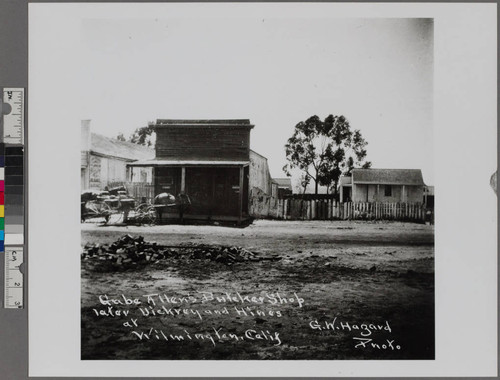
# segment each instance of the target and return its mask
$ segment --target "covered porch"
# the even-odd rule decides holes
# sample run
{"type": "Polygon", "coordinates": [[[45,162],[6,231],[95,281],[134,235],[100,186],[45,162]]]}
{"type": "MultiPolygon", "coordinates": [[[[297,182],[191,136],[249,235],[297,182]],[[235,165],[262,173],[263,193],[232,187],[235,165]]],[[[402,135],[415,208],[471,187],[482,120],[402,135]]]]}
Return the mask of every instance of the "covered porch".
{"type": "MultiPolygon", "coordinates": [[[[245,161],[183,161],[152,160],[144,162],[134,162],[131,166],[153,167],[153,184],[155,196],[161,193],[168,193],[177,197],[180,194],[186,194],[189,198],[191,203],[183,215],[184,219],[193,220],[243,222],[249,218],[248,209],[248,192],[249,162],[245,161]]],[[[161,217],[165,219],[176,219],[180,216],[175,209],[169,208],[161,217]]]]}

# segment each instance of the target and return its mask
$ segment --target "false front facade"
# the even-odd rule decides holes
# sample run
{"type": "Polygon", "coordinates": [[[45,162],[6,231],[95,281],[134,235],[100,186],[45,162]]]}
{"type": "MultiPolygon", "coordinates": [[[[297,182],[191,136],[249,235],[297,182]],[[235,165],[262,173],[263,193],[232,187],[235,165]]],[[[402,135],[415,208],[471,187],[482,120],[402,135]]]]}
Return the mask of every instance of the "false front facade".
{"type": "Polygon", "coordinates": [[[154,159],[141,161],[130,164],[131,167],[153,167],[153,182],[155,195],[166,193],[174,195],[185,194],[189,197],[191,204],[184,217],[188,219],[242,221],[248,218],[249,171],[250,157],[250,132],[253,127],[249,120],[184,120],[158,119],[154,127],[156,134],[156,155],[154,159]]]}

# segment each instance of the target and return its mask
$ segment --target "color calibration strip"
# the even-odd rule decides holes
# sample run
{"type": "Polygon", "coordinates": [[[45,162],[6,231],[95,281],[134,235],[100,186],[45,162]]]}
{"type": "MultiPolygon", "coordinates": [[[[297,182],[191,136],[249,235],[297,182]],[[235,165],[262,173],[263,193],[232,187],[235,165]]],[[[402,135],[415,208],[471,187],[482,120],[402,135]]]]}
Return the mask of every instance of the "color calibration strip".
{"type": "Polygon", "coordinates": [[[5,232],[5,158],[4,154],[5,150],[5,144],[0,143],[0,202],[0,251],[4,252],[5,232]]]}
{"type": "Polygon", "coordinates": [[[23,308],[23,275],[20,268],[23,261],[24,229],[24,94],[23,88],[4,88],[2,100],[3,130],[0,136],[0,250],[5,253],[4,302],[4,308],[23,308]]]}
{"type": "MultiPolygon", "coordinates": [[[[0,205],[0,218],[4,215],[4,235],[5,245],[24,245],[24,206],[23,202],[24,194],[24,178],[23,174],[24,152],[24,148],[17,146],[5,146],[4,161],[5,167],[3,168],[5,178],[3,187],[4,191],[3,200],[4,198],[4,206],[0,205]]],[[[2,185],[0,185],[0,194],[2,189],[2,185]]],[[[0,232],[0,238],[3,236],[0,232]]],[[[0,196],[1,201],[2,195],[0,196]]]]}

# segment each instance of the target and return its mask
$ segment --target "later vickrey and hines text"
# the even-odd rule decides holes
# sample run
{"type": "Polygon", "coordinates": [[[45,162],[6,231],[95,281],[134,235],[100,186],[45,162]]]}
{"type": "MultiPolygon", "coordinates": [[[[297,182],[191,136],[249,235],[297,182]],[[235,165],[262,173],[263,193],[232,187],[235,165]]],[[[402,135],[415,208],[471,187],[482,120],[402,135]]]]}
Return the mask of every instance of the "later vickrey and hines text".
{"type": "MultiPolygon", "coordinates": [[[[243,328],[241,332],[226,331],[224,327],[211,328],[203,332],[198,331],[194,332],[183,329],[176,331],[168,331],[163,328],[143,326],[145,321],[163,317],[185,317],[194,316],[201,321],[208,316],[219,316],[224,318],[243,317],[268,317],[282,319],[286,312],[280,308],[284,306],[301,309],[305,306],[305,300],[296,293],[284,294],[277,292],[264,292],[258,295],[244,295],[238,292],[226,292],[218,295],[208,291],[204,291],[184,296],[155,293],[143,295],[139,297],[129,297],[123,294],[117,297],[110,297],[105,294],[99,296],[99,302],[103,308],[94,308],[93,311],[97,317],[127,319],[122,322],[122,326],[127,328],[130,334],[141,341],[206,341],[215,346],[219,343],[232,342],[261,342],[277,346],[283,344],[284,340],[279,332],[265,327],[259,328],[243,328]],[[209,304],[213,308],[206,308],[209,304]],[[262,307],[267,305],[274,307],[262,307]]],[[[358,323],[342,320],[337,317],[327,320],[323,317],[319,319],[311,319],[304,327],[322,334],[352,333],[355,348],[363,349],[370,348],[380,350],[400,350],[401,346],[392,339],[386,338],[392,334],[392,329],[388,321],[373,323],[358,323]]]]}

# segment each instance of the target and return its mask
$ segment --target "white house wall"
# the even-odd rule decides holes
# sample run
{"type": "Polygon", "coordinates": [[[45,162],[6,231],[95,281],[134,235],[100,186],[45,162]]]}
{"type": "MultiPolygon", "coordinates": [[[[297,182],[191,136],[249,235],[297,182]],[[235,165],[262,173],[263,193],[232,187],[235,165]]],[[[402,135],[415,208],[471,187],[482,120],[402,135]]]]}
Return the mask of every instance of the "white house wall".
{"type": "Polygon", "coordinates": [[[408,190],[407,199],[408,197],[408,202],[412,203],[423,202],[423,187],[421,186],[408,186],[407,185],[406,190],[408,190]]]}
{"type": "Polygon", "coordinates": [[[250,151],[249,183],[249,189],[257,188],[270,196],[272,191],[271,186],[271,178],[268,166],[267,159],[252,151],[250,151]]]}
{"type": "Polygon", "coordinates": [[[138,183],[152,184],[153,171],[153,167],[131,167],[131,182],[138,183]]]}
{"type": "Polygon", "coordinates": [[[377,196],[377,185],[371,184],[355,184],[353,187],[353,201],[358,202],[398,202],[419,203],[423,202],[423,186],[405,186],[405,196],[403,200],[402,185],[392,185],[392,192],[391,196],[385,196],[385,185],[379,185],[379,192],[377,196]]]}
{"type": "Polygon", "coordinates": [[[88,187],[91,189],[103,189],[110,184],[120,182],[127,182],[127,176],[126,161],[113,158],[108,158],[97,156],[91,154],[89,162],[89,180],[88,187]]]}

